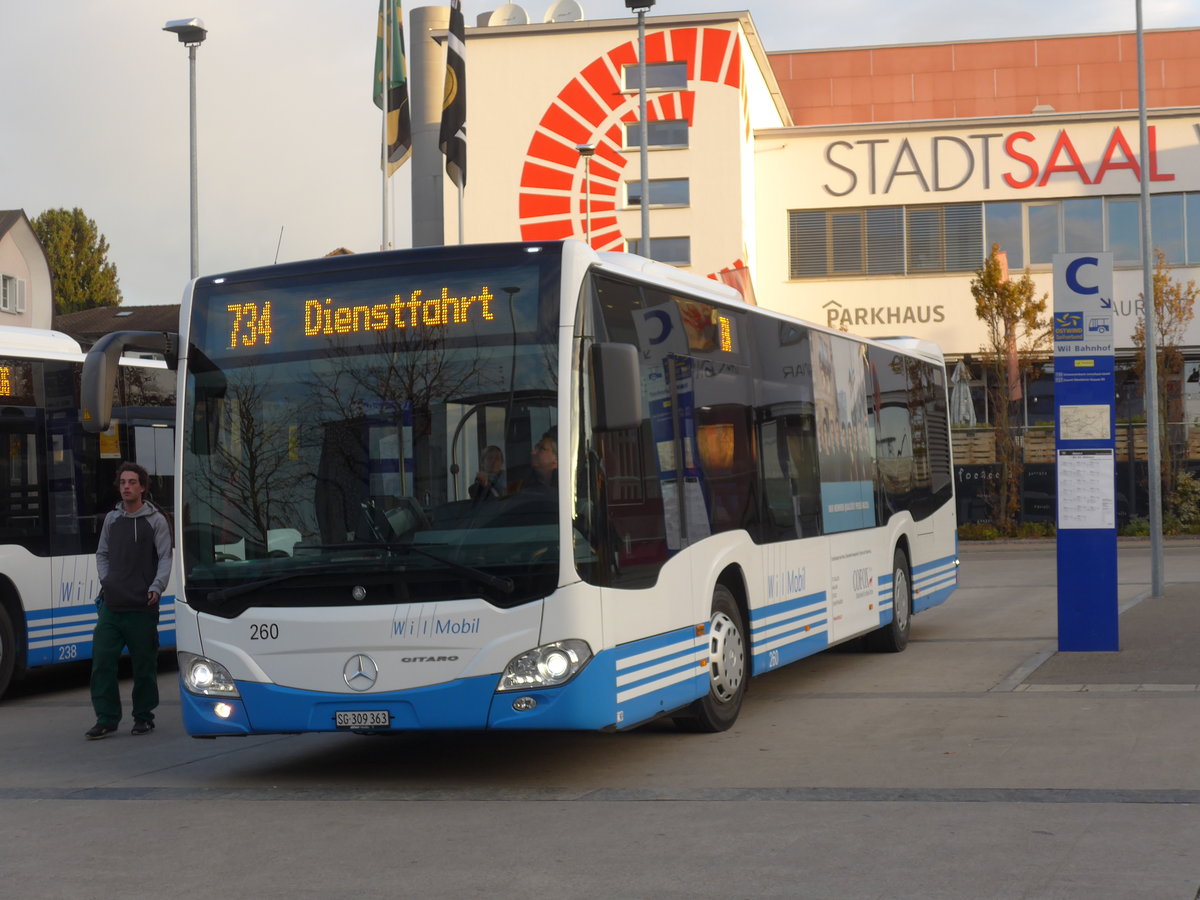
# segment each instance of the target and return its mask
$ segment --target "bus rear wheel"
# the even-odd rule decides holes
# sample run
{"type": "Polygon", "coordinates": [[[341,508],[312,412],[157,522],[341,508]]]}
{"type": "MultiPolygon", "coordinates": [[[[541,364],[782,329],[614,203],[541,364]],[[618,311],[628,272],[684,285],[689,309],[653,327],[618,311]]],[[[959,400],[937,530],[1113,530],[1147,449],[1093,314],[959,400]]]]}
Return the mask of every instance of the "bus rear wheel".
{"type": "Polygon", "coordinates": [[[868,648],[876,652],[899,652],[904,650],[908,643],[911,624],[912,604],[911,583],[907,556],[902,549],[898,548],[894,551],[893,568],[893,617],[890,623],[870,634],[867,641],[868,648]]]}
{"type": "Polygon", "coordinates": [[[15,630],[10,615],[4,606],[0,604],[0,698],[2,698],[10,685],[15,669],[17,658],[17,647],[15,630]]]}
{"type": "Polygon", "coordinates": [[[696,701],[673,720],[681,730],[702,733],[714,733],[728,730],[738,717],[746,689],[748,666],[744,625],[741,612],[731,592],[724,585],[717,585],[714,590],[708,634],[708,650],[709,690],[706,696],[696,701]]]}

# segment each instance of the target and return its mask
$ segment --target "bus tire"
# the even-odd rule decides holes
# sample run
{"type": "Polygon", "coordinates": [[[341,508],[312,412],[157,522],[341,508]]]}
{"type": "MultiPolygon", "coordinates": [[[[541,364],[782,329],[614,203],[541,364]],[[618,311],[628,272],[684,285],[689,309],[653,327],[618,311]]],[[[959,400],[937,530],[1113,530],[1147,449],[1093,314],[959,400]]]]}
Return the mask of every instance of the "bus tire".
{"type": "Polygon", "coordinates": [[[717,733],[729,729],[738,717],[747,686],[748,664],[745,631],[742,614],[732,594],[724,585],[718,584],[714,590],[708,634],[708,651],[709,689],[706,696],[696,701],[673,719],[680,730],[701,733],[717,733]]]}
{"type": "Polygon", "coordinates": [[[12,680],[15,671],[18,651],[16,639],[16,633],[10,615],[4,606],[0,604],[0,699],[4,696],[12,680]]]}
{"type": "Polygon", "coordinates": [[[907,645],[911,626],[912,602],[911,582],[907,554],[899,547],[894,551],[892,580],[893,586],[893,616],[891,622],[868,635],[867,645],[870,650],[877,652],[899,652],[904,650],[907,645]]]}

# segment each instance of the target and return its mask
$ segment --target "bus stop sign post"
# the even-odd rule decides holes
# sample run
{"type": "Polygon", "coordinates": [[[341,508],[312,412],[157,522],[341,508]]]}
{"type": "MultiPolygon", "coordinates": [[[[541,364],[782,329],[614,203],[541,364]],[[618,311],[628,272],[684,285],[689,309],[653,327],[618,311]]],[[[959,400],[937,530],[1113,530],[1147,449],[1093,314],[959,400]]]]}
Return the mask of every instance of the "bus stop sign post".
{"type": "Polygon", "coordinates": [[[1119,650],[1117,592],[1113,319],[1113,269],[1111,252],[1054,254],[1053,261],[1054,289],[1053,317],[1057,493],[1057,580],[1059,651],[1114,651],[1119,650]]]}

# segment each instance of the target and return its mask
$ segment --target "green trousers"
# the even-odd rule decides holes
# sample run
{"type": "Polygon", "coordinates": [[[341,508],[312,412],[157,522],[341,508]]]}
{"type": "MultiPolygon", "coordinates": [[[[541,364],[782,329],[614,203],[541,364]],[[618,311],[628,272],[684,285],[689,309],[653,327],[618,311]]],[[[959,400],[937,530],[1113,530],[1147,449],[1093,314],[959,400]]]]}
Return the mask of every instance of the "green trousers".
{"type": "Polygon", "coordinates": [[[133,676],[132,709],[135,720],[153,722],[155,709],[159,701],[157,678],[158,640],[158,611],[111,611],[102,602],[98,609],[98,618],[93,637],[93,652],[91,682],[91,696],[98,724],[116,728],[121,719],[122,711],[118,680],[118,661],[124,648],[128,647],[131,659],[133,676]]]}

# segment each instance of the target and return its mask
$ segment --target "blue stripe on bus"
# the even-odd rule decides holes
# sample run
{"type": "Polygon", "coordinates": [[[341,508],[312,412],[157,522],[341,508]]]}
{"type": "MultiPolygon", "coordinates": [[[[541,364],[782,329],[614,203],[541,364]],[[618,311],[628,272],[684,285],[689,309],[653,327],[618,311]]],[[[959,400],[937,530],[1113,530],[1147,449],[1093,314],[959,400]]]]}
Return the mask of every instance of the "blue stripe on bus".
{"type": "Polygon", "coordinates": [[[750,610],[750,635],[752,650],[752,674],[757,675],[828,648],[829,617],[827,593],[817,592],[750,610]]]}
{"type": "MultiPolygon", "coordinates": [[[[92,657],[92,638],[97,618],[97,609],[93,602],[82,604],[26,612],[27,628],[27,664],[32,667],[88,659],[92,657]]],[[[172,647],[176,645],[175,624],[175,595],[169,595],[161,599],[158,627],[160,647],[172,647]]]]}
{"type": "Polygon", "coordinates": [[[954,554],[913,567],[913,598],[912,602],[913,612],[919,612],[937,605],[945,601],[957,586],[958,574],[954,554]]]}
{"type": "MultiPolygon", "coordinates": [[[[485,727],[499,676],[492,674],[412,690],[361,694],[346,694],[303,690],[271,684],[237,681],[242,700],[198,696],[181,689],[183,719],[187,732],[192,735],[227,735],[313,731],[335,731],[334,714],[339,711],[387,710],[391,718],[391,728],[395,730],[432,729],[481,729],[485,727]],[[214,711],[215,705],[224,703],[233,710],[229,718],[220,718],[214,711]]],[[[505,695],[514,700],[519,694],[505,695]]]]}
{"type": "Polygon", "coordinates": [[[707,625],[695,625],[618,646],[612,651],[616,693],[616,723],[618,727],[626,727],[681,707],[702,696],[708,691],[707,646],[707,625]]]}

